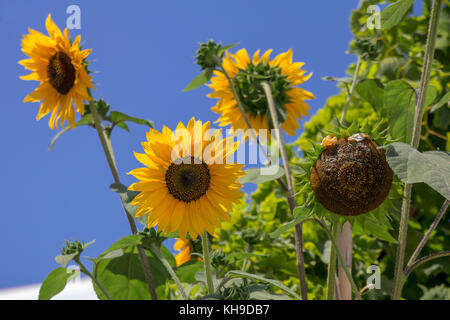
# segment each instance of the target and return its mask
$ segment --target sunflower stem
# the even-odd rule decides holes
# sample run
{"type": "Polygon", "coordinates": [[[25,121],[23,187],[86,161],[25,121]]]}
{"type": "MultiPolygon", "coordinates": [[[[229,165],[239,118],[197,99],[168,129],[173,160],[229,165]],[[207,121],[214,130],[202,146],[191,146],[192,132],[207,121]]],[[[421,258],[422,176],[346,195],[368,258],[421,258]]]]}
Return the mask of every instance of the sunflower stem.
{"type": "MultiPolygon", "coordinates": [[[[284,140],[280,130],[280,126],[270,86],[266,81],[262,81],[261,84],[266,96],[270,113],[272,120],[277,141],[280,146],[280,152],[284,167],[288,191],[288,202],[292,218],[294,216],[294,210],[296,206],[295,197],[290,167],[286,152],[284,140]]],[[[303,248],[302,223],[295,225],[295,244],[297,260],[297,266],[300,284],[302,299],[307,301],[307,294],[306,277],[304,263],[303,248]]]]}
{"type": "MultiPolygon", "coordinates": [[[[425,49],[423,67],[421,75],[419,91],[415,109],[414,124],[412,131],[411,147],[418,148],[420,138],[425,101],[433,62],[437,32],[439,21],[439,17],[442,5],[442,0],[434,0],[432,6],[425,49]]],[[[398,246],[396,258],[396,262],[394,272],[394,280],[392,296],[392,300],[399,300],[404,282],[404,263],[406,247],[407,235],[411,201],[412,184],[406,183],[404,189],[398,240],[398,246]]]]}
{"type": "MultiPolygon", "coordinates": [[[[251,125],[239,96],[232,80],[226,71],[223,67],[221,62],[217,62],[220,68],[220,71],[224,74],[227,79],[237,104],[242,116],[245,121],[247,126],[250,130],[252,135],[258,146],[265,158],[266,162],[266,166],[270,166],[272,162],[270,158],[264,148],[261,144],[259,138],[255,133],[251,125]]],[[[281,187],[286,191],[289,191],[286,185],[280,177],[277,180],[281,187]]]]}
{"type": "MultiPolygon", "coordinates": [[[[97,111],[95,102],[92,100],[90,103],[90,109],[93,116],[95,127],[111,172],[115,183],[117,184],[121,184],[115,159],[110,140],[106,136],[104,129],[102,125],[102,120],[99,115],[97,111]]],[[[158,300],[157,295],[151,272],[150,266],[146,255],[144,249],[140,246],[138,246],[138,254],[139,258],[149,290],[152,300],[158,300]]],[[[122,207],[124,211],[131,229],[133,235],[138,233],[136,225],[134,221],[133,217],[129,216],[126,211],[122,201],[122,207]]]]}
{"type": "Polygon", "coordinates": [[[178,277],[173,269],[170,264],[161,252],[159,248],[152,244],[149,248],[150,252],[158,258],[162,263],[174,281],[178,288],[181,294],[185,300],[189,300],[189,299],[178,277]]]}
{"type": "MultiPolygon", "coordinates": [[[[336,298],[336,249],[331,243],[330,251],[328,269],[327,280],[327,284],[326,299],[329,300],[335,300],[336,298]]],[[[339,229],[339,228],[338,224],[334,223],[332,226],[332,236],[336,239],[338,235],[339,229]]]]}
{"type": "Polygon", "coordinates": [[[110,294],[108,292],[98,280],[96,277],[94,277],[84,265],[79,258],[80,257],[75,257],[73,260],[77,263],[80,268],[80,270],[90,278],[97,286],[100,290],[106,297],[109,300],[114,300],[110,294]]]}
{"type": "Polygon", "coordinates": [[[355,283],[344,259],[340,251],[336,240],[332,233],[325,223],[320,220],[315,219],[316,222],[319,223],[326,232],[327,235],[331,241],[334,248],[336,252],[338,260],[341,264],[341,265],[344,270],[346,275],[350,282],[355,295],[357,299],[362,300],[362,297],[355,283]]]}
{"type": "Polygon", "coordinates": [[[358,74],[360,69],[361,61],[362,60],[360,55],[358,55],[358,58],[356,64],[355,70],[353,75],[352,80],[351,86],[349,91],[347,97],[343,112],[340,119],[340,123],[342,124],[344,123],[346,114],[348,110],[349,104],[351,100],[354,90],[356,86],[358,74]]]}
{"type": "Polygon", "coordinates": [[[205,273],[207,285],[207,290],[208,294],[213,294],[214,292],[214,287],[211,272],[210,254],[209,249],[208,238],[208,234],[205,230],[205,234],[202,236],[202,240],[203,256],[205,273]]]}

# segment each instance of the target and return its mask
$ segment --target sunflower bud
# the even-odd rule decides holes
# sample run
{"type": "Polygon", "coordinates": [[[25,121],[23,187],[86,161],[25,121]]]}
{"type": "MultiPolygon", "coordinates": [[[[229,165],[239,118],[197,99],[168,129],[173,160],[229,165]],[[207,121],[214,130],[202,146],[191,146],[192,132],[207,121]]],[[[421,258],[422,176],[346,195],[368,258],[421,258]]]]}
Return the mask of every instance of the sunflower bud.
{"type": "Polygon", "coordinates": [[[393,173],[386,161],[384,150],[378,148],[376,142],[372,141],[367,134],[358,133],[346,138],[334,139],[335,137],[328,136],[323,141],[324,150],[312,168],[310,178],[311,186],[317,198],[326,209],[337,214],[347,216],[356,216],[376,209],[385,199],[389,193],[392,182],[393,173]]]}
{"type": "Polygon", "coordinates": [[[66,240],[65,246],[63,247],[61,251],[62,255],[66,255],[77,254],[78,256],[83,252],[84,248],[83,244],[78,241],[75,241],[71,242],[66,240]]]}
{"type": "Polygon", "coordinates": [[[222,58],[224,53],[222,49],[222,44],[217,44],[214,40],[210,40],[206,43],[201,43],[199,48],[196,53],[196,57],[197,63],[203,70],[214,70],[219,64],[222,58]]]}
{"type": "Polygon", "coordinates": [[[250,296],[250,291],[246,280],[244,279],[243,283],[239,284],[234,283],[230,286],[225,288],[221,291],[221,296],[222,296],[224,300],[249,300],[250,296]]]}
{"type": "Polygon", "coordinates": [[[219,250],[214,250],[211,254],[211,263],[213,267],[217,269],[218,268],[223,266],[227,264],[226,255],[221,249],[217,249],[219,250]]]}

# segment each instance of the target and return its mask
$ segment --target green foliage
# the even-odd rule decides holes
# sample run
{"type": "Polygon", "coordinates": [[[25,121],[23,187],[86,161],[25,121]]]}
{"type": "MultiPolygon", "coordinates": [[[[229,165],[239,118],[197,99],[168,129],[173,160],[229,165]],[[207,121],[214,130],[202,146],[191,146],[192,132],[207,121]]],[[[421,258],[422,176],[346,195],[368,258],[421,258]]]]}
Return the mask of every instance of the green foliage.
{"type": "Polygon", "coordinates": [[[45,279],[42,284],[40,288],[39,295],[39,300],[50,300],[54,296],[61,292],[65,287],[67,283],[73,275],[71,271],[63,267],[59,267],[52,271],[45,279]]]}
{"type": "Polygon", "coordinates": [[[403,143],[392,143],[388,148],[386,155],[387,161],[397,176],[405,183],[418,183],[423,182],[427,184],[445,197],[450,200],[450,156],[447,152],[429,151],[421,153],[407,144],[403,143]]]}

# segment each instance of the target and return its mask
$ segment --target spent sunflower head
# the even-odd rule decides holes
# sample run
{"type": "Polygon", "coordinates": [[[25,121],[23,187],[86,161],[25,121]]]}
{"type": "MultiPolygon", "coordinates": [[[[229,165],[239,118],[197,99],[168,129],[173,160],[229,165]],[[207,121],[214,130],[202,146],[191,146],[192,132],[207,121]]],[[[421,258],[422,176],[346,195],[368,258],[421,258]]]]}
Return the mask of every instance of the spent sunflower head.
{"type": "Polygon", "coordinates": [[[239,189],[243,186],[236,180],[246,174],[242,171],[243,165],[229,162],[228,158],[237,150],[238,142],[233,142],[233,137],[222,139],[221,130],[210,131],[210,122],[203,123],[192,118],[186,127],[181,121],[174,132],[165,126],[161,133],[152,128],[147,134],[148,141],[142,143],[145,154],[135,153],[136,158],[146,167],[133,170],[129,173],[139,180],[128,188],[140,192],[134,199],[132,204],[138,206],[136,217],[142,216],[148,213],[148,228],[157,226],[159,231],[170,232],[178,232],[179,237],[185,239],[188,233],[193,240],[206,231],[214,235],[214,228],[221,226],[221,220],[230,220],[229,213],[233,203],[238,203],[242,194],[239,189]]]}
{"type": "MultiPolygon", "coordinates": [[[[261,57],[258,49],[251,60],[245,48],[234,54],[227,53],[222,62],[223,69],[232,80],[251,126],[257,132],[261,129],[272,129],[270,114],[266,97],[260,81],[267,81],[271,88],[281,127],[288,135],[295,135],[295,130],[299,129],[298,118],[308,115],[309,106],[303,101],[314,98],[313,94],[296,86],[306,81],[312,74],[305,75],[306,71],[301,69],[304,63],[292,63],[292,49],[280,54],[271,61],[269,56],[272,50],[268,50],[261,57]]],[[[239,109],[231,87],[224,73],[216,70],[209,86],[215,92],[210,93],[208,97],[220,99],[212,110],[221,115],[217,121],[222,126],[231,125],[232,130],[249,129],[239,109]]]]}
{"type": "Polygon", "coordinates": [[[49,37],[29,28],[29,33],[23,37],[21,45],[23,51],[29,58],[18,62],[33,73],[19,77],[24,80],[34,80],[40,82],[40,86],[24,98],[24,102],[42,102],[37,116],[37,120],[52,112],[49,122],[49,128],[58,128],[58,122],[62,126],[67,119],[72,129],[75,129],[75,114],[74,105],[77,112],[84,114],[84,100],[91,100],[87,88],[93,88],[92,80],[86,70],[85,59],[90,53],[92,49],[80,50],[81,35],[78,35],[72,43],[66,27],[63,34],[52,20],[50,13],[46,20],[46,27],[49,37]]]}
{"type": "Polygon", "coordinates": [[[298,194],[302,194],[304,206],[312,209],[320,216],[324,216],[334,221],[338,216],[348,220],[353,216],[357,216],[370,212],[376,215],[379,212],[392,207],[392,203],[388,197],[393,180],[393,173],[386,161],[385,152],[380,146],[387,144],[391,140],[386,134],[387,130],[385,121],[381,121],[373,126],[366,123],[361,126],[354,123],[349,127],[340,126],[337,130],[324,137],[320,144],[312,143],[314,150],[305,152],[306,157],[300,162],[296,164],[304,168],[304,173],[296,177],[302,188],[298,194]],[[381,209],[381,204],[387,204],[381,209]]]}

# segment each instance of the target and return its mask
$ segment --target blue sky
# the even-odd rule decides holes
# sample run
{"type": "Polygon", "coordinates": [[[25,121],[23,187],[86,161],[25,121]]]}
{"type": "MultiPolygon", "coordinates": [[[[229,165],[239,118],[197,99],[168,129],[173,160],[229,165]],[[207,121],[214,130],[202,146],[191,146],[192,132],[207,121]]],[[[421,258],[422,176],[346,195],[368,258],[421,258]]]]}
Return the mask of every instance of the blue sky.
{"type": "MultiPolygon", "coordinates": [[[[204,121],[217,119],[217,115],[209,109],[216,103],[205,95],[211,90],[206,87],[186,93],[181,91],[200,71],[193,58],[199,42],[212,38],[225,44],[238,42],[252,53],[257,49],[274,49],[274,55],[293,47],[295,60],[306,62],[304,69],[313,72],[313,77],[302,86],[316,95],[316,99],[309,103],[314,114],[337,89],[334,83],[321,80],[324,75],[343,76],[346,68],[355,58],[345,53],[351,38],[348,20],[351,11],[359,1],[234,1],[60,1],[12,1],[0,0],[0,33],[2,41],[0,82],[2,111],[5,119],[0,127],[1,146],[3,150],[0,162],[2,168],[0,190],[2,208],[0,216],[0,241],[2,249],[0,260],[0,288],[39,282],[57,265],[54,260],[65,240],[77,239],[86,241],[97,240],[84,254],[95,257],[116,240],[130,233],[117,194],[109,190],[112,179],[95,131],[91,128],[83,127],[68,133],[59,140],[52,151],[47,151],[52,137],[58,132],[49,130],[47,117],[38,122],[35,119],[39,104],[23,103],[23,98],[37,86],[37,82],[20,80],[18,76],[28,74],[16,61],[26,58],[20,50],[20,40],[29,27],[45,33],[45,19],[49,12],[58,26],[63,29],[67,20],[66,7],[75,3],[81,7],[81,30],[71,30],[71,37],[81,33],[85,48],[94,48],[89,58],[92,63],[90,69],[99,72],[94,75],[96,90],[93,97],[106,99],[114,109],[139,117],[153,120],[158,131],[165,125],[173,129],[179,121],[186,122],[193,116],[204,121]]],[[[145,139],[146,128],[131,124],[132,135],[122,130],[114,130],[112,138],[122,182],[128,185],[135,180],[126,173],[139,165],[132,152],[141,150],[140,142],[145,139]]]]}

